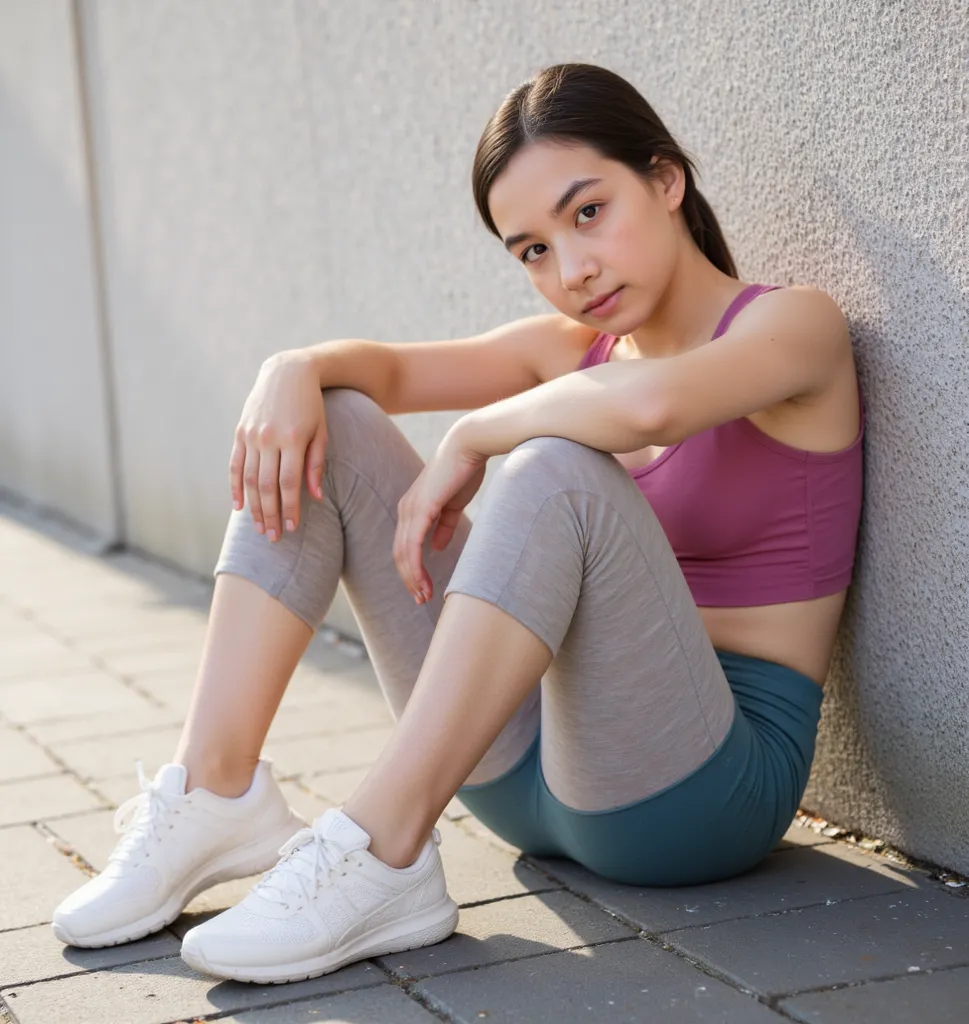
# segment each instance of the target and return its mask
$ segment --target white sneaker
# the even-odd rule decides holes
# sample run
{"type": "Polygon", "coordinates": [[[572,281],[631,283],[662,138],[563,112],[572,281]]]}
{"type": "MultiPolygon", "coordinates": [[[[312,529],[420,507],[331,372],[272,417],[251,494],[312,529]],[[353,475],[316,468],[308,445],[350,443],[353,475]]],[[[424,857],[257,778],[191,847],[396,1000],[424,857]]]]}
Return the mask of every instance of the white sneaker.
{"type": "Polygon", "coordinates": [[[314,822],[313,827],[298,832],[283,848],[280,863],[263,877],[239,905],[192,929],[184,936],[181,957],[199,972],[219,978],[261,983],[279,983],[317,977],[357,960],[429,945],[443,940],[454,931],[458,918],[458,906],[449,898],[438,848],[440,837],[436,830],[412,866],[394,870],[367,852],[371,837],[340,810],[330,809],[314,822]]]}
{"type": "Polygon", "coordinates": [[[52,926],[55,936],[66,944],[85,947],[110,946],[140,938],[167,926],[198,893],[218,883],[266,871],[276,863],[281,846],[307,823],[289,807],[271,773],[271,760],[259,761],[249,790],[237,799],[224,798],[202,788],[185,793],[186,768],[167,763],[150,783],[137,764],[142,793],[126,801],[115,811],[115,830],[123,834],[103,871],[67,898],[54,911],[52,926]]]}

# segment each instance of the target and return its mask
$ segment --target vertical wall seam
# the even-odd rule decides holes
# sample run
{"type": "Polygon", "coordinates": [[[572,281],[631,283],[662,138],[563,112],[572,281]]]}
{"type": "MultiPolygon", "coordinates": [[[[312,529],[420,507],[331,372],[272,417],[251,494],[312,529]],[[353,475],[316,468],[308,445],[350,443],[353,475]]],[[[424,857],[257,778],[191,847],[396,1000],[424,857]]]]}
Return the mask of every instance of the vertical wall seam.
{"type": "Polygon", "coordinates": [[[108,304],[107,270],[102,227],[102,208],[96,155],[92,105],[89,84],[89,64],[81,0],[70,0],[71,29],[74,44],[84,168],[86,180],[88,220],[90,234],[101,376],[104,393],[109,465],[114,523],[106,545],[107,551],[123,546],[127,533],[123,491],[123,481],[114,353],[108,304]]]}

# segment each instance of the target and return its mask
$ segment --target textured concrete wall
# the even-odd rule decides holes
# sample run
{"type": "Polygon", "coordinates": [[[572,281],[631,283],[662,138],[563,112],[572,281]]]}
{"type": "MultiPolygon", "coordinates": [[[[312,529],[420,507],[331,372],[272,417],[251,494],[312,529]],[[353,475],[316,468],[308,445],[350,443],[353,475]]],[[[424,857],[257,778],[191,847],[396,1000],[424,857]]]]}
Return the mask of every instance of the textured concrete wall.
{"type": "Polygon", "coordinates": [[[71,10],[67,0],[0,0],[0,488],[61,512],[105,539],[114,539],[118,528],[111,472],[107,399],[94,275],[91,215],[71,10]]]}
{"type": "MultiPolygon", "coordinates": [[[[279,348],[345,335],[404,340],[470,333],[543,308],[514,262],[476,225],[467,181],[479,129],[506,90],[547,62],[582,58],[606,64],[635,81],[701,165],[702,187],[720,216],[747,280],[818,283],[836,297],[850,317],[869,409],[865,518],[859,567],[832,678],[809,804],[836,820],[874,832],[917,855],[969,871],[969,825],[961,811],[969,779],[969,512],[967,337],[969,333],[967,52],[969,5],[963,0],[797,4],[789,0],[556,4],[498,0],[452,4],[228,0],[101,0],[83,5],[116,370],[124,499],[131,542],[203,572],[212,567],[227,509],[225,467],[232,427],[262,357],[279,348]]],[[[449,417],[404,417],[417,448],[430,452],[449,417]]]]}

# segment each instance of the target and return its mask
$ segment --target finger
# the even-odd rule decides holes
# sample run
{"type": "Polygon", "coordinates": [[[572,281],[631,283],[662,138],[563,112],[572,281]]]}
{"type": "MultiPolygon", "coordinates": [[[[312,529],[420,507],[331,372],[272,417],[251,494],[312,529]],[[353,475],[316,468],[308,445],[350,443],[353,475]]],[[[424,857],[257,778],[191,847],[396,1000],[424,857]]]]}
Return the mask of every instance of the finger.
{"type": "Polygon", "coordinates": [[[432,537],[432,549],[439,551],[444,550],[451,541],[461,516],[461,510],[451,509],[444,509],[440,516],[432,537]]]}
{"type": "Polygon", "coordinates": [[[428,596],[429,580],[423,564],[423,543],[432,522],[427,513],[416,515],[411,520],[405,537],[404,548],[404,558],[407,575],[412,592],[419,596],[423,595],[424,599],[428,596]]]}
{"type": "Polygon", "coordinates": [[[404,546],[405,514],[402,508],[402,503],[398,503],[398,514],[394,537],[392,555],[396,570],[404,585],[410,590],[406,576],[405,562],[403,555],[404,546]]]}
{"type": "Polygon", "coordinates": [[[278,448],[270,447],[260,452],[259,489],[263,518],[268,539],[274,543],[282,534],[279,513],[279,480],[280,454],[278,448]]]}
{"type": "Polygon", "coordinates": [[[324,459],[327,436],[322,424],[320,428],[311,440],[306,453],[306,476],[307,488],[312,495],[319,499],[323,498],[322,482],[324,470],[324,459]]]}
{"type": "Polygon", "coordinates": [[[244,501],[243,473],[246,453],[244,439],[241,435],[237,435],[234,442],[229,462],[230,489],[234,508],[238,510],[243,507],[244,501]]]}
{"type": "Polygon", "coordinates": [[[412,531],[412,515],[409,507],[402,499],[398,506],[398,519],[395,533],[393,557],[398,573],[404,585],[415,598],[419,597],[419,588],[413,575],[408,555],[409,547],[409,537],[412,531]]]}
{"type": "Polygon", "coordinates": [[[281,515],[283,528],[288,532],[292,532],[298,527],[300,510],[300,494],[302,479],[302,452],[294,447],[289,447],[281,452],[280,457],[278,481],[281,500],[281,515]]]}
{"type": "Polygon", "coordinates": [[[260,457],[258,448],[249,440],[246,450],[243,474],[246,498],[257,533],[262,534],[265,530],[259,493],[258,484],[259,465],[260,457]]]}

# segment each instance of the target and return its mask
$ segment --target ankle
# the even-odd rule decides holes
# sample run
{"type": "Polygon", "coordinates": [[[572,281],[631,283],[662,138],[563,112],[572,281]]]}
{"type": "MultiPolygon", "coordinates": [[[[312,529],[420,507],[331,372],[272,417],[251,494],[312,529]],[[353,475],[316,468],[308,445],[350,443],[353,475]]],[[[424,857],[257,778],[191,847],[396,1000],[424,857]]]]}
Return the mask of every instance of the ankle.
{"type": "Polygon", "coordinates": [[[391,823],[385,820],[378,820],[367,814],[361,809],[359,813],[354,813],[354,808],[349,804],[343,808],[343,812],[370,835],[371,841],[368,850],[373,856],[391,868],[398,869],[409,867],[418,859],[430,834],[430,830],[425,828],[417,820],[391,823]]]}
{"type": "Polygon", "coordinates": [[[185,767],[187,772],[186,793],[201,788],[221,797],[233,799],[244,795],[251,787],[257,762],[206,762],[185,758],[176,761],[185,767]]]}

